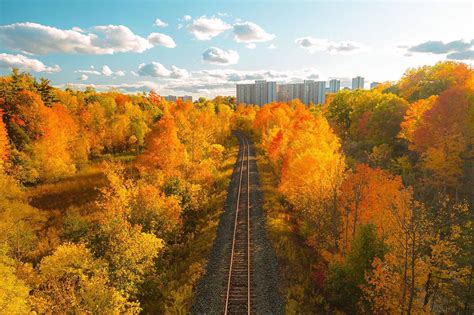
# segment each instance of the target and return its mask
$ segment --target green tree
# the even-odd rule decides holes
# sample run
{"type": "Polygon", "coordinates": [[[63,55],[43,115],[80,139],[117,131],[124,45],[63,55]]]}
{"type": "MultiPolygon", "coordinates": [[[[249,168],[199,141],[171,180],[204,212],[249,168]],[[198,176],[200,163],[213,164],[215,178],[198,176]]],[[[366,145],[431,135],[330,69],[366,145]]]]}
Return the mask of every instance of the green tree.
{"type": "Polygon", "coordinates": [[[351,250],[344,259],[342,263],[336,262],[331,263],[326,284],[329,300],[333,306],[350,314],[355,314],[358,307],[366,310],[368,305],[357,305],[361,301],[362,291],[360,286],[366,284],[365,274],[371,270],[373,261],[375,257],[383,258],[387,249],[382,239],[377,236],[377,228],[373,223],[360,226],[353,241],[351,250]]]}

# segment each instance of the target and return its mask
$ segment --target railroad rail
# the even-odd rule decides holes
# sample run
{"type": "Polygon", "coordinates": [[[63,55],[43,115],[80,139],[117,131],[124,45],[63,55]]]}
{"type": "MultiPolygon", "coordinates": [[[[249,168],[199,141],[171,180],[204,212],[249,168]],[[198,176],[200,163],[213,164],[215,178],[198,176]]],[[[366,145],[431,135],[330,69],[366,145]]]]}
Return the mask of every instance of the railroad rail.
{"type": "Polygon", "coordinates": [[[235,217],[232,242],[232,246],[230,255],[228,272],[224,314],[252,314],[252,272],[251,255],[252,251],[251,236],[251,206],[250,189],[251,185],[249,153],[250,147],[249,142],[244,134],[235,133],[239,140],[241,147],[241,161],[236,203],[235,206],[235,217]]]}

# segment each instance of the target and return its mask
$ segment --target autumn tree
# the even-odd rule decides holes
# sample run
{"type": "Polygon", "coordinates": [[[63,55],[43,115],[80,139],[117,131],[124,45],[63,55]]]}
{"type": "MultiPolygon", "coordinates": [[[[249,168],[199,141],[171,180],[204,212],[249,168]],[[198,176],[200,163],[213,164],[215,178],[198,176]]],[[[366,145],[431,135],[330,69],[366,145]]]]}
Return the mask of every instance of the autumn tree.
{"type": "Polygon", "coordinates": [[[138,161],[138,165],[143,168],[157,168],[168,174],[172,174],[177,172],[179,167],[183,165],[186,161],[186,153],[185,148],[178,137],[178,131],[173,117],[169,116],[163,116],[160,120],[153,128],[151,132],[148,134],[146,142],[146,148],[144,154],[139,157],[138,161]]]}
{"type": "Polygon", "coordinates": [[[457,87],[447,90],[439,95],[432,107],[425,111],[421,120],[413,134],[412,148],[421,154],[423,171],[425,170],[429,183],[446,191],[447,188],[456,189],[460,187],[464,163],[463,154],[468,152],[468,148],[472,147],[474,136],[473,130],[470,126],[471,122],[471,118],[466,114],[472,111],[472,100],[474,96],[473,91],[462,87],[457,87]]]}
{"type": "Polygon", "coordinates": [[[0,168],[2,168],[4,163],[6,163],[8,159],[9,155],[10,148],[9,147],[9,141],[7,133],[4,122],[3,121],[3,113],[4,112],[0,111],[0,168]]]}
{"type": "Polygon", "coordinates": [[[333,133],[326,120],[321,114],[315,116],[302,108],[295,116],[292,126],[293,133],[288,142],[288,146],[284,154],[279,189],[288,201],[294,206],[297,211],[310,220],[316,225],[314,230],[318,232],[318,242],[332,241],[332,247],[338,247],[335,243],[337,238],[337,211],[335,205],[337,192],[341,182],[345,166],[344,158],[340,151],[340,145],[338,137],[333,133]]]}
{"type": "MultiPolygon", "coordinates": [[[[328,106],[326,115],[337,133],[343,140],[343,147],[345,152],[353,157],[358,161],[367,163],[370,159],[370,155],[378,154],[375,150],[380,152],[382,148],[390,157],[395,154],[391,151],[400,150],[396,137],[400,131],[400,124],[403,120],[408,104],[405,100],[391,93],[382,93],[375,89],[370,91],[358,90],[349,92],[345,91],[339,92],[334,99],[328,106]]],[[[388,163],[391,159],[387,159],[383,166],[388,167],[388,163]]]]}
{"type": "Polygon", "coordinates": [[[82,244],[70,244],[66,243],[58,247],[53,254],[42,259],[40,266],[40,272],[41,282],[38,287],[33,293],[32,299],[35,310],[39,312],[60,312],[123,313],[138,314],[140,309],[137,302],[128,302],[126,295],[112,286],[108,276],[107,264],[102,260],[94,258],[91,252],[82,244]]]}
{"type": "Polygon", "coordinates": [[[419,68],[406,70],[406,72],[397,85],[399,95],[411,102],[427,98],[433,95],[438,95],[450,88],[457,86],[469,85],[472,87],[474,76],[473,72],[466,64],[456,62],[448,61],[446,62],[440,62],[433,66],[424,66],[419,68]]]}
{"type": "Polygon", "coordinates": [[[38,168],[42,179],[56,179],[64,176],[73,174],[76,170],[76,166],[73,153],[75,149],[75,140],[78,136],[77,131],[77,125],[65,108],[61,105],[56,104],[52,108],[44,107],[42,113],[45,123],[42,129],[42,135],[39,141],[34,144],[34,154],[38,164],[38,168]]]}
{"type": "Polygon", "coordinates": [[[26,283],[17,277],[16,272],[15,261],[7,255],[9,251],[5,243],[0,243],[0,313],[5,314],[26,314],[30,312],[30,307],[28,299],[30,290],[26,283]]]}
{"type": "Polygon", "coordinates": [[[361,224],[353,240],[352,247],[342,262],[335,261],[330,264],[326,285],[326,289],[329,295],[329,299],[332,304],[338,308],[348,313],[352,312],[356,309],[367,309],[368,305],[362,299],[363,292],[361,287],[367,284],[365,278],[371,272],[373,260],[377,257],[383,259],[386,252],[387,248],[379,234],[376,225],[370,224],[361,224]],[[362,305],[357,304],[362,303],[362,305]]]}
{"type": "Polygon", "coordinates": [[[349,174],[342,184],[338,205],[342,220],[341,235],[342,247],[343,251],[350,249],[350,245],[356,234],[359,225],[366,224],[374,224],[377,228],[381,237],[385,237],[393,228],[391,217],[391,212],[394,207],[398,207],[407,194],[411,194],[404,187],[400,177],[392,175],[386,171],[377,168],[374,169],[364,164],[357,164],[354,173],[349,174]]]}

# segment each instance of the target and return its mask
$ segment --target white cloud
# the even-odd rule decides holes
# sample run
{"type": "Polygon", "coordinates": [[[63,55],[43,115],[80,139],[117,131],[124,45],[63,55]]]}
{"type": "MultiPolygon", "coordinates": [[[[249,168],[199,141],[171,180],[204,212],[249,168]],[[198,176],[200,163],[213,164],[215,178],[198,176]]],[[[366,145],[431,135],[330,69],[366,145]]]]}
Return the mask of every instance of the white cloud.
{"type": "Polygon", "coordinates": [[[49,73],[62,71],[58,64],[51,67],[46,65],[42,62],[36,59],[33,59],[20,54],[15,55],[3,53],[0,54],[0,68],[18,68],[22,70],[32,71],[37,72],[45,72],[49,73]]]}
{"type": "Polygon", "coordinates": [[[77,79],[83,81],[89,80],[88,79],[89,77],[87,75],[83,74],[77,79]]]}
{"type": "Polygon", "coordinates": [[[187,28],[194,37],[199,40],[209,40],[217,36],[223,32],[231,28],[232,27],[219,18],[214,17],[210,18],[203,16],[199,18],[194,20],[187,28]]]}
{"type": "Polygon", "coordinates": [[[182,20],[187,21],[189,21],[193,18],[189,15],[184,15],[182,19],[182,20]]]}
{"type": "Polygon", "coordinates": [[[310,68],[295,70],[260,70],[248,71],[225,68],[218,69],[193,71],[189,73],[186,71],[187,76],[179,78],[170,78],[171,74],[182,70],[175,67],[168,69],[160,66],[158,70],[165,76],[155,77],[157,81],[141,81],[129,83],[117,84],[97,84],[71,83],[67,85],[62,85],[63,88],[68,86],[72,88],[80,89],[84,89],[88,86],[92,86],[98,90],[104,90],[117,89],[126,92],[148,91],[152,89],[163,95],[172,94],[176,95],[189,94],[195,96],[201,96],[212,97],[218,95],[235,95],[235,83],[251,82],[255,80],[262,79],[283,82],[303,82],[304,79],[322,79],[320,74],[315,68],[310,68]]]}
{"type": "Polygon", "coordinates": [[[90,66],[90,70],[76,70],[73,72],[78,73],[92,75],[96,75],[101,76],[101,75],[109,77],[112,76],[124,76],[126,75],[125,71],[122,70],[114,71],[107,65],[103,65],[100,71],[95,70],[94,66],[90,66]]]}
{"type": "Polygon", "coordinates": [[[272,44],[271,44],[266,48],[271,49],[276,49],[277,48],[276,45],[272,44]]]}
{"type": "Polygon", "coordinates": [[[155,26],[160,27],[165,27],[169,25],[165,22],[158,18],[157,18],[154,23],[155,26]]]}
{"type": "Polygon", "coordinates": [[[105,66],[102,66],[101,73],[105,76],[110,76],[114,73],[107,65],[103,65],[105,66]]]}
{"type": "Polygon", "coordinates": [[[212,64],[221,65],[230,65],[235,64],[239,61],[239,56],[237,52],[233,50],[230,50],[226,51],[216,47],[211,47],[209,48],[203,52],[202,57],[204,61],[212,64]]]}
{"type": "Polygon", "coordinates": [[[256,44],[254,43],[250,43],[246,45],[246,48],[251,49],[255,49],[256,48],[256,44]]]}
{"type": "Polygon", "coordinates": [[[211,97],[218,95],[235,95],[235,84],[241,82],[249,82],[260,79],[264,79],[282,82],[303,82],[304,79],[319,79],[320,75],[318,71],[311,68],[297,70],[285,71],[263,70],[247,71],[231,69],[219,69],[192,71],[189,78],[170,81],[165,84],[162,84],[159,93],[166,94],[180,94],[184,93],[199,96],[205,95],[211,97]]]}
{"type": "Polygon", "coordinates": [[[111,54],[123,52],[131,52],[140,53],[154,46],[146,39],[134,34],[128,27],[121,25],[115,25],[97,26],[90,28],[87,32],[77,28],[69,30],[64,30],[35,23],[27,22],[0,26],[0,42],[2,46],[32,54],[45,54],[58,52],[76,54],[111,54]]]}
{"type": "Polygon", "coordinates": [[[170,70],[161,64],[157,62],[152,62],[146,64],[144,63],[140,64],[138,70],[138,74],[142,76],[148,76],[166,78],[175,79],[188,77],[189,75],[188,71],[184,69],[181,69],[175,66],[171,66],[170,70]]]}
{"type": "Polygon", "coordinates": [[[264,42],[272,40],[276,37],[274,34],[270,34],[266,32],[263,28],[256,24],[252,22],[245,22],[241,23],[237,23],[233,25],[234,39],[238,42],[250,43],[259,42],[264,42]]]}
{"type": "Polygon", "coordinates": [[[172,37],[169,36],[165,34],[159,33],[151,33],[147,38],[149,42],[153,44],[157,44],[167,48],[175,48],[176,44],[172,37]]]}
{"type": "Polygon", "coordinates": [[[194,78],[199,78],[206,81],[213,80],[229,82],[240,82],[258,80],[262,79],[285,82],[301,82],[306,79],[317,79],[321,78],[320,72],[313,68],[304,68],[306,69],[281,71],[269,70],[254,70],[250,71],[231,69],[225,69],[203,70],[191,72],[194,78]]]}
{"type": "Polygon", "coordinates": [[[350,41],[333,42],[326,39],[321,39],[310,37],[303,37],[295,40],[295,43],[312,54],[318,51],[323,51],[328,52],[331,54],[350,54],[362,51],[365,48],[362,44],[350,41]]]}
{"type": "MultiPolygon", "coordinates": [[[[101,75],[101,72],[94,70],[77,70],[73,72],[77,73],[92,74],[97,75],[101,75]]],[[[92,67],[91,65],[91,69],[95,69],[92,67]]]]}
{"type": "Polygon", "coordinates": [[[57,85],[55,87],[63,89],[68,88],[79,90],[84,90],[88,87],[91,87],[99,91],[116,90],[127,92],[137,92],[154,90],[158,90],[159,86],[156,82],[146,81],[139,81],[135,83],[110,84],[96,84],[74,83],[69,83],[57,85]]]}

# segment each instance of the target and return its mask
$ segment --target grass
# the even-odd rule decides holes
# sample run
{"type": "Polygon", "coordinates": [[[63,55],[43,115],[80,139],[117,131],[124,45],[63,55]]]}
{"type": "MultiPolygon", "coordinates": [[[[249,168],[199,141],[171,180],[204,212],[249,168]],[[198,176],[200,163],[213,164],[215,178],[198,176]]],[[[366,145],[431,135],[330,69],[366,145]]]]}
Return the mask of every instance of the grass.
{"type": "Polygon", "coordinates": [[[267,158],[262,154],[257,154],[257,162],[260,178],[261,189],[263,196],[263,207],[267,217],[267,230],[278,260],[280,276],[280,290],[285,306],[285,314],[292,314],[324,313],[325,309],[323,296],[319,294],[314,279],[315,276],[312,268],[315,262],[311,250],[298,235],[294,215],[284,201],[281,195],[278,191],[278,179],[273,170],[267,158]]]}
{"type": "Polygon", "coordinates": [[[58,209],[63,211],[72,206],[78,207],[82,207],[95,201],[99,195],[99,189],[107,184],[107,180],[98,163],[88,167],[75,175],[55,182],[45,183],[28,189],[27,194],[30,200],[30,204],[35,207],[44,210],[49,210],[58,209]]]}
{"type": "Polygon", "coordinates": [[[59,210],[62,212],[71,207],[83,208],[87,206],[93,206],[94,202],[100,195],[99,189],[107,185],[108,181],[102,169],[102,161],[119,161],[126,164],[132,162],[136,156],[132,155],[119,155],[117,156],[105,156],[100,159],[95,160],[86,166],[73,176],[67,177],[57,181],[43,183],[28,189],[27,192],[31,205],[42,210],[59,210]]]}

